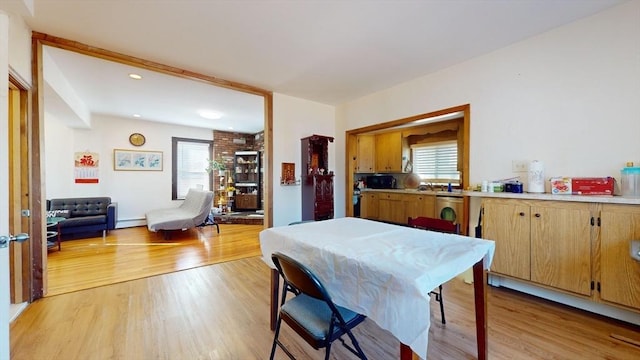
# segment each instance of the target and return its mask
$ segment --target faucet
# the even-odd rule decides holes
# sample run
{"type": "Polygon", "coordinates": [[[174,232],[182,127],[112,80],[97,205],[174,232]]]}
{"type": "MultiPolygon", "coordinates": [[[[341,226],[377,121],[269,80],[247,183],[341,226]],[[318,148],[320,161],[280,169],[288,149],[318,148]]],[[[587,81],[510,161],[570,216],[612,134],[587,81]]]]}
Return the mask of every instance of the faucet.
{"type": "Polygon", "coordinates": [[[434,191],[434,188],[432,183],[430,182],[426,182],[426,184],[425,182],[423,186],[422,183],[420,187],[421,189],[424,185],[424,190],[430,189],[428,190],[434,191]]]}

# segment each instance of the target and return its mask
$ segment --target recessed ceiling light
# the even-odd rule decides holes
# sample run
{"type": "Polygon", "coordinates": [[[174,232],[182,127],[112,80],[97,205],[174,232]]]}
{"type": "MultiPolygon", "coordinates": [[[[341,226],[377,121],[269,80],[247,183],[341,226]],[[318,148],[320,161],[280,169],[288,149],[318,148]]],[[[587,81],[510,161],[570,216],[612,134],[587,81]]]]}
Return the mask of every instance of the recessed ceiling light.
{"type": "Polygon", "coordinates": [[[133,114],[133,117],[138,118],[142,117],[141,116],[140,114],[133,114]]]}
{"type": "Polygon", "coordinates": [[[198,112],[200,116],[207,119],[211,119],[216,120],[221,118],[222,116],[223,115],[219,112],[208,110],[202,110],[198,112]]]}
{"type": "Polygon", "coordinates": [[[136,80],[139,80],[143,78],[141,75],[135,73],[131,73],[130,72],[129,77],[136,80]]]}

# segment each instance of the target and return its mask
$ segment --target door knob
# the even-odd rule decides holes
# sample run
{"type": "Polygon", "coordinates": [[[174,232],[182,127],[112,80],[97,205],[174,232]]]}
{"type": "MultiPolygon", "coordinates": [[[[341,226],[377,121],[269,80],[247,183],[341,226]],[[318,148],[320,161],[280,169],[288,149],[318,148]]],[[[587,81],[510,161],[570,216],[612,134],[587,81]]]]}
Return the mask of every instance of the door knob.
{"type": "Polygon", "coordinates": [[[14,236],[13,235],[5,236],[0,236],[0,248],[4,248],[8,246],[9,241],[23,242],[29,239],[29,235],[25,233],[21,233],[14,236]]]}

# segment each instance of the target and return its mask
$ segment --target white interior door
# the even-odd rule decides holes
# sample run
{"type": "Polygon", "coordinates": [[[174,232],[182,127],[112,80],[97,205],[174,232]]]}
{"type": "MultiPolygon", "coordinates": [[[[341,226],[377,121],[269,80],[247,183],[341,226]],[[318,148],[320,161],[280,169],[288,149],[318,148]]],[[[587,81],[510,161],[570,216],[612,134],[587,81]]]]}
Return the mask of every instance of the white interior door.
{"type": "MultiPolygon", "coordinates": [[[[8,93],[9,85],[8,74],[9,70],[8,63],[8,38],[9,20],[7,15],[0,11],[0,235],[5,236],[9,235],[9,205],[8,200],[9,196],[9,185],[8,176],[9,170],[8,139],[8,93]]],[[[8,248],[0,248],[0,359],[9,359],[10,354],[9,329],[9,312],[10,294],[9,271],[9,257],[8,248]]]]}

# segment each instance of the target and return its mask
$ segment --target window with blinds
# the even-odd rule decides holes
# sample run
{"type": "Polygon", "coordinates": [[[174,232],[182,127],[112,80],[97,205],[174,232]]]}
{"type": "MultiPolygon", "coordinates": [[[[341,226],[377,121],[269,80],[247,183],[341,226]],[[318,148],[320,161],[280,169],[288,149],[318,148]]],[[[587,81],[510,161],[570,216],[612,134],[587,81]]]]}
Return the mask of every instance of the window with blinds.
{"type": "Polygon", "coordinates": [[[205,190],[211,190],[212,182],[212,175],[205,170],[209,164],[208,159],[213,159],[213,142],[209,140],[205,140],[178,138],[172,138],[173,144],[172,165],[172,199],[184,199],[187,193],[190,188],[201,188],[205,190]]]}
{"type": "Polygon", "coordinates": [[[429,182],[433,184],[446,184],[450,183],[455,186],[460,185],[460,174],[458,171],[458,150],[456,141],[438,142],[437,143],[412,145],[413,172],[419,175],[423,181],[429,182]]]}

